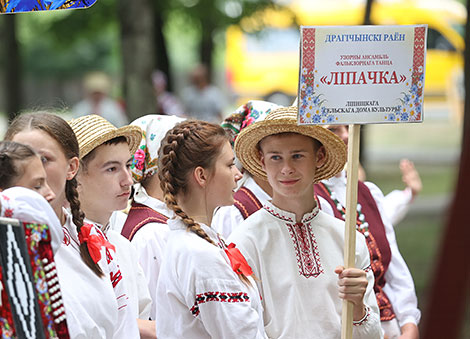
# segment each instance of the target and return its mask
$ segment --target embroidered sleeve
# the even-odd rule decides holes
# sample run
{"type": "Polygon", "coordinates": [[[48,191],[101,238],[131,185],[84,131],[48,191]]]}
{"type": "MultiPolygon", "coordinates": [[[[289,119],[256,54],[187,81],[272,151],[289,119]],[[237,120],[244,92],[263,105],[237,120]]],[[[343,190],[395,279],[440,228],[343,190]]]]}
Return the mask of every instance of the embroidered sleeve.
{"type": "MultiPolygon", "coordinates": [[[[238,277],[233,274],[233,280],[210,280],[199,282],[196,286],[196,293],[193,304],[188,311],[203,322],[205,328],[212,338],[258,338],[258,324],[261,317],[252,306],[251,299],[246,286],[242,284],[238,277]]],[[[227,265],[229,270],[231,268],[227,265]]]]}

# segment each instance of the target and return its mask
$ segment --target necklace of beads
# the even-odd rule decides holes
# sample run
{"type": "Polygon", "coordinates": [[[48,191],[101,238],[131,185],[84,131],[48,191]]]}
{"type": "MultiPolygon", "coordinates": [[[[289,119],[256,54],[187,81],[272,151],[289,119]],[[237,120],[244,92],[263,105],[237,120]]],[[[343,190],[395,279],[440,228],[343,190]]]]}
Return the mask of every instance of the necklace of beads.
{"type": "MultiPolygon", "coordinates": [[[[365,219],[365,215],[361,212],[362,208],[361,204],[357,203],[357,210],[356,229],[360,232],[366,237],[369,237],[369,225],[365,219]]],[[[336,209],[338,210],[341,215],[343,220],[345,220],[346,216],[346,210],[345,208],[339,201],[336,197],[336,194],[329,189],[325,184],[324,186],[328,192],[335,205],[336,209]]]]}

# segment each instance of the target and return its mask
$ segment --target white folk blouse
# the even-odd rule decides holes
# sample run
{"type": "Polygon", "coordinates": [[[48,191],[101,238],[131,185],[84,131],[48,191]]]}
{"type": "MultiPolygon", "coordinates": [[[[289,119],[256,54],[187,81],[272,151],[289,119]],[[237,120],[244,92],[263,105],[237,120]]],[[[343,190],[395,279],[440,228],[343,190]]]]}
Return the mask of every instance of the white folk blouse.
{"type": "Polygon", "coordinates": [[[250,277],[251,288],[244,284],[232,269],[228,258],[224,250],[224,244],[215,231],[206,225],[200,225],[204,230],[218,246],[214,246],[192,232],[188,232],[186,226],[180,218],[169,220],[170,232],[160,272],[160,276],[157,288],[157,304],[156,313],[158,321],[157,328],[157,338],[190,338],[245,339],[265,338],[262,320],[262,312],[259,293],[254,282],[250,277]]]}
{"type": "MultiPolygon", "coordinates": [[[[259,279],[257,283],[262,297],[265,330],[269,338],[281,338],[285,339],[304,338],[335,339],[340,338],[342,300],[338,295],[338,276],[334,271],[337,266],[344,265],[343,251],[344,241],[344,222],[327,215],[316,207],[313,211],[304,215],[301,223],[296,223],[294,214],[282,210],[269,203],[245,220],[229,237],[229,241],[236,243],[259,279]]],[[[367,310],[366,317],[354,325],[352,338],[371,339],[383,338],[378,308],[373,289],[373,276],[370,266],[369,255],[364,237],[357,231],[356,256],[356,267],[366,270],[369,283],[363,300],[367,310]]]]}

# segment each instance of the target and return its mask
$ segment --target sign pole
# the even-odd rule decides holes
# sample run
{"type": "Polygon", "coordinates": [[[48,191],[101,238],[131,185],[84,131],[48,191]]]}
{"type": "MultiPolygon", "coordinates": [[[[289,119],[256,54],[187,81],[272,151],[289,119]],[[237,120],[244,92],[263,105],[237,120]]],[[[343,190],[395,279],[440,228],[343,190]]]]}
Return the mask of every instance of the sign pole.
{"type": "MultiPolygon", "coordinates": [[[[351,124],[349,127],[348,150],[347,173],[346,209],[345,230],[344,262],[345,268],[351,268],[355,267],[356,222],[357,216],[356,214],[357,206],[358,176],[360,129],[360,124],[351,124]]],[[[341,339],[352,339],[353,314],[353,303],[349,301],[343,300],[342,313],[342,322],[341,339]]]]}

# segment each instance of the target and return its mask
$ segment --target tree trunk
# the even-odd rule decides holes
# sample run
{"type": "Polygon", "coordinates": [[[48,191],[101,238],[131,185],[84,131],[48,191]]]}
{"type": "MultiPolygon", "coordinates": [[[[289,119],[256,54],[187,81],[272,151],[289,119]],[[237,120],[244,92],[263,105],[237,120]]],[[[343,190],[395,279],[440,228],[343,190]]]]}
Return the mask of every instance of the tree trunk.
{"type": "Polygon", "coordinates": [[[4,85],[5,91],[5,108],[10,122],[19,112],[22,108],[21,67],[21,61],[18,43],[16,37],[16,26],[17,16],[9,14],[11,15],[4,15],[0,18],[3,22],[3,27],[2,38],[3,42],[2,63],[4,71],[4,77],[5,81],[4,85]]]}
{"type": "Polygon", "coordinates": [[[121,46],[123,61],[123,87],[127,113],[130,120],[134,120],[143,115],[156,112],[156,102],[151,81],[151,73],[155,69],[154,24],[153,8],[150,0],[134,0],[131,5],[128,1],[122,0],[118,0],[118,12],[121,29],[121,46]]]}
{"type": "Polygon", "coordinates": [[[164,73],[167,77],[167,90],[172,93],[173,90],[172,76],[171,72],[167,48],[165,38],[163,33],[164,23],[163,9],[158,5],[162,3],[160,1],[156,1],[155,4],[154,14],[155,26],[155,35],[156,57],[156,64],[158,69],[164,73]]]}
{"type": "Polygon", "coordinates": [[[202,32],[200,48],[200,57],[201,63],[207,65],[209,79],[212,81],[213,60],[212,56],[214,47],[213,38],[212,36],[214,29],[210,22],[202,22],[202,32]]]}
{"type": "Polygon", "coordinates": [[[465,94],[463,136],[458,180],[454,197],[448,216],[447,224],[443,233],[440,251],[437,257],[432,288],[429,295],[429,300],[426,309],[423,333],[423,338],[430,339],[438,339],[442,338],[451,339],[461,338],[462,325],[470,293],[470,264],[467,247],[470,236],[470,228],[468,224],[468,203],[470,199],[470,144],[470,23],[470,1],[467,1],[467,20],[465,38],[465,55],[464,76],[465,94]]]}

